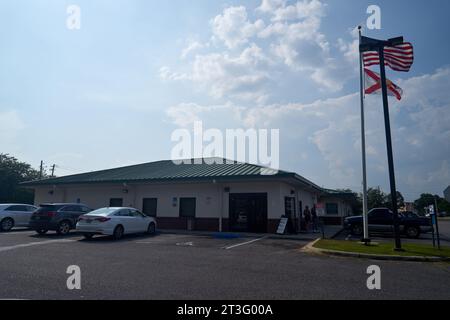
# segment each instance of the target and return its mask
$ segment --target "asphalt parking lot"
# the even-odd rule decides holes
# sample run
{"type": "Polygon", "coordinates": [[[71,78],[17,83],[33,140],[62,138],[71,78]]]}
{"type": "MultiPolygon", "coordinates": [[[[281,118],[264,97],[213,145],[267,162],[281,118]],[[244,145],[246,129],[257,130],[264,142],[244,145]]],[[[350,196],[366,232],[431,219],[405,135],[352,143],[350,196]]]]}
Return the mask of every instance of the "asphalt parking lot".
{"type": "Polygon", "coordinates": [[[444,299],[450,299],[450,264],[382,261],[310,255],[300,251],[307,241],[261,238],[219,239],[207,236],[168,234],[129,236],[117,242],[107,237],[98,237],[91,241],[84,240],[82,236],[75,234],[63,238],[51,233],[44,236],[36,236],[31,230],[0,233],[0,299],[7,299],[226,299],[444,299]],[[380,266],[382,290],[367,290],[367,267],[374,264],[380,266]],[[81,290],[69,290],[65,284],[69,275],[65,272],[70,265],[79,265],[81,272],[81,290]]]}

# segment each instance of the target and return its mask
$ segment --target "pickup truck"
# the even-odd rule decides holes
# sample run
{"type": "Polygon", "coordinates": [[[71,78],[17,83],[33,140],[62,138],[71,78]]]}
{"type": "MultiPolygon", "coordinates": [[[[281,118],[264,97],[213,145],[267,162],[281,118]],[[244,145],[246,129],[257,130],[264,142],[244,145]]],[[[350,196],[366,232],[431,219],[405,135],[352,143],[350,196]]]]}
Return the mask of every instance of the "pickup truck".
{"type": "MultiPolygon", "coordinates": [[[[399,224],[400,232],[410,238],[419,238],[421,233],[432,232],[432,227],[430,218],[411,215],[404,215],[399,212],[399,224]]],[[[369,211],[368,215],[369,233],[393,233],[393,212],[387,208],[375,208],[369,211]]],[[[344,227],[354,235],[359,236],[363,235],[363,216],[353,216],[345,218],[344,223],[344,227]]]]}

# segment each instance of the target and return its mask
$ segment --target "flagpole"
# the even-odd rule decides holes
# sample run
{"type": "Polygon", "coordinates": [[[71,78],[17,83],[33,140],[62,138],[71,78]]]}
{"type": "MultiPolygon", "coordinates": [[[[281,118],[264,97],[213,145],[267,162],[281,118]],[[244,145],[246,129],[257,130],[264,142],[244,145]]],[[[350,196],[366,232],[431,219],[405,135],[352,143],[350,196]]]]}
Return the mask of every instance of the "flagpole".
{"type": "MultiPolygon", "coordinates": [[[[362,241],[367,245],[370,241],[368,229],[368,209],[367,192],[366,159],[365,127],[364,104],[364,80],[363,59],[361,51],[360,53],[360,88],[361,110],[361,130],[362,168],[363,179],[362,183],[363,187],[363,198],[362,196],[363,204],[363,237],[362,241]]],[[[362,30],[361,32],[362,27],[358,25],[359,35],[359,41],[361,45],[362,30]]]]}
{"type": "Polygon", "coordinates": [[[390,123],[389,112],[388,99],[387,86],[385,66],[384,46],[379,46],[380,68],[380,72],[382,92],[383,101],[383,105],[385,124],[385,128],[387,147],[388,162],[390,182],[390,187],[392,204],[393,214],[393,219],[395,242],[395,251],[403,251],[401,246],[401,242],[399,230],[398,216],[397,199],[397,195],[395,177],[394,165],[393,158],[392,143],[390,123]]]}

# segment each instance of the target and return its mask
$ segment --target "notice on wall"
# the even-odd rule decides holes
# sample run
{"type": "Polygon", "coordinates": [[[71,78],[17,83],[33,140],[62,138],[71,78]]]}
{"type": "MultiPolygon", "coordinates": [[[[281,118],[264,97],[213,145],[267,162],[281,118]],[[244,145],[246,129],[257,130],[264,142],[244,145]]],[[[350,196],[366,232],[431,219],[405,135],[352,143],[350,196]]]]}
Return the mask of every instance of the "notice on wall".
{"type": "Polygon", "coordinates": [[[324,216],[325,214],[325,204],[320,202],[319,201],[316,205],[316,212],[318,216],[324,216]]]}
{"type": "Polygon", "coordinates": [[[288,221],[288,218],[281,218],[280,221],[278,228],[276,233],[279,234],[284,234],[285,232],[288,221]]]}

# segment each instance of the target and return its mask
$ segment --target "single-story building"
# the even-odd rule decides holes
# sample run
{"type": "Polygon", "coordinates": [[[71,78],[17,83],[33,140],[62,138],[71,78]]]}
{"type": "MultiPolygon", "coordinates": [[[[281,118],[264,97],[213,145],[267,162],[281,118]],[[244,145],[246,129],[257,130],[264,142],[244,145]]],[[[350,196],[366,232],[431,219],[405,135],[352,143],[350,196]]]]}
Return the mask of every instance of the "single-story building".
{"type": "Polygon", "coordinates": [[[211,164],[211,159],[198,159],[190,164],[176,164],[170,160],[154,162],[99,171],[23,183],[24,187],[34,188],[35,194],[35,204],[63,202],[74,202],[86,204],[92,208],[125,206],[134,207],[156,218],[159,229],[180,229],[218,231],[275,232],[282,215],[290,215],[294,220],[296,229],[300,226],[301,212],[307,207],[316,206],[324,210],[317,210],[326,223],[340,224],[345,216],[351,215],[351,194],[324,189],[294,172],[277,171],[256,165],[246,163],[217,159],[211,164]]]}

